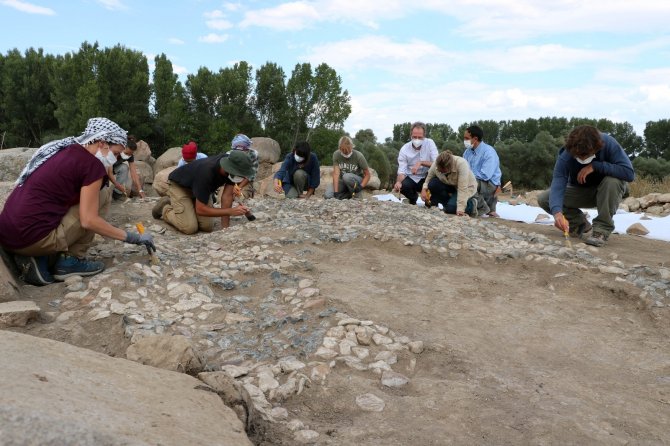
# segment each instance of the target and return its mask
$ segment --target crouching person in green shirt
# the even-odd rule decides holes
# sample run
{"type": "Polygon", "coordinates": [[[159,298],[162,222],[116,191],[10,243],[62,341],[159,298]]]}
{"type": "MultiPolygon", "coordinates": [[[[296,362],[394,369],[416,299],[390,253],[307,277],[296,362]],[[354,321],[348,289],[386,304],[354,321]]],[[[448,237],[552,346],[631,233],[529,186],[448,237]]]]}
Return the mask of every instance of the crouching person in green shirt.
{"type": "Polygon", "coordinates": [[[349,199],[353,197],[360,197],[360,194],[367,185],[371,176],[367,161],[362,153],[354,149],[354,144],[349,136],[344,136],[339,139],[338,148],[333,154],[333,182],[332,189],[328,188],[325,194],[325,198],[349,199]]]}

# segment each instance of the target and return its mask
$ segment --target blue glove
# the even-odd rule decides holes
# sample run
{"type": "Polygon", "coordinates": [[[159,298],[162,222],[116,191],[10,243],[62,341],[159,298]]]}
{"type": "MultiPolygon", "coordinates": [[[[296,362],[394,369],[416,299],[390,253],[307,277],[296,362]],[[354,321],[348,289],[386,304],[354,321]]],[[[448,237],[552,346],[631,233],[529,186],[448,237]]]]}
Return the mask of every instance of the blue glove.
{"type": "Polygon", "coordinates": [[[146,234],[141,234],[130,232],[126,232],[126,237],[125,242],[128,243],[147,246],[146,247],[149,254],[156,251],[156,248],[153,241],[153,237],[149,234],[145,233],[146,234]]]}

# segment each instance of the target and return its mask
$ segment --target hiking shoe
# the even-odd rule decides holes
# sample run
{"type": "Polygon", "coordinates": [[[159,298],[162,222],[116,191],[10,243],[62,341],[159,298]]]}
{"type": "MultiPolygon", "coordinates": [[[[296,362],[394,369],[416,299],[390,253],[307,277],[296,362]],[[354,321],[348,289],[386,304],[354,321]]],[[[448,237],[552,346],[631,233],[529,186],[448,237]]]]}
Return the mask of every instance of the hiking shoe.
{"type": "Polygon", "coordinates": [[[56,263],[53,276],[55,280],[62,281],[69,277],[78,275],[81,276],[91,276],[99,273],[103,271],[105,267],[103,262],[97,261],[90,261],[82,259],[69,255],[61,255],[56,263]]]}
{"type": "Polygon", "coordinates": [[[569,235],[572,237],[578,238],[582,238],[583,235],[591,231],[592,229],[592,224],[590,223],[586,220],[584,220],[578,227],[572,230],[570,230],[569,235]]]}
{"type": "Polygon", "coordinates": [[[48,270],[48,260],[47,256],[31,257],[29,256],[15,255],[14,258],[19,271],[19,276],[24,282],[38,286],[42,286],[54,283],[54,278],[48,270]]]}
{"type": "Polygon", "coordinates": [[[589,245],[597,247],[601,247],[605,245],[608,238],[608,235],[603,233],[595,232],[592,235],[585,240],[585,243],[589,245]]]}
{"type": "Polygon", "coordinates": [[[478,205],[478,201],[476,198],[472,197],[468,199],[465,211],[468,216],[473,217],[477,217],[478,215],[478,211],[477,209],[478,205]]]}
{"type": "Polygon", "coordinates": [[[161,219],[163,210],[166,205],[170,204],[170,198],[166,196],[161,198],[160,198],[158,202],[154,206],[152,209],[152,214],[153,218],[157,219],[161,219]]]}

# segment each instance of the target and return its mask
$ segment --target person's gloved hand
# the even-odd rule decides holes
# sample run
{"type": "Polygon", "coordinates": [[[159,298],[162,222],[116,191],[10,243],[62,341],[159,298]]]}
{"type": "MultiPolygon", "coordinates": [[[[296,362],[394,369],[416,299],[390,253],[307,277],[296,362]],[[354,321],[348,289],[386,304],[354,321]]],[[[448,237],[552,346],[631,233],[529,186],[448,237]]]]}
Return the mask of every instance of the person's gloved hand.
{"type": "Polygon", "coordinates": [[[146,234],[141,234],[130,232],[126,232],[126,237],[125,242],[128,243],[146,246],[149,253],[157,251],[153,241],[153,237],[149,234],[145,233],[146,234]]]}

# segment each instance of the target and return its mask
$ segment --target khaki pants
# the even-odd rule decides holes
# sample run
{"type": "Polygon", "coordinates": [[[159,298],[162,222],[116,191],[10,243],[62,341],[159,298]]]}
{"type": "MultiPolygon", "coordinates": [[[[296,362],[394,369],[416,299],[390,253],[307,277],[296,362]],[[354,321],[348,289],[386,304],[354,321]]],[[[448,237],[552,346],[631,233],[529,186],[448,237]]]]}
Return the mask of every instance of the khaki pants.
{"type": "Polygon", "coordinates": [[[99,214],[101,217],[106,219],[109,213],[110,206],[112,198],[113,186],[110,182],[110,185],[102,188],[99,194],[99,214]]]}
{"type": "MultiPolygon", "coordinates": [[[[189,234],[193,234],[198,231],[211,232],[214,226],[214,220],[210,217],[199,216],[195,212],[194,200],[192,197],[192,191],[170,181],[168,188],[168,196],[171,202],[163,208],[162,219],[169,223],[182,233],[189,234]]],[[[211,205],[211,198],[208,204],[211,205]]]]}
{"type": "Polygon", "coordinates": [[[91,246],[95,233],[91,231],[82,228],[79,218],[79,205],[75,205],[68,210],[58,226],[42,239],[30,246],[12,251],[16,254],[33,257],[53,254],[61,252],[69,252],[70,254],[81,258],[85,257],[87,250],[91,246]]]}

